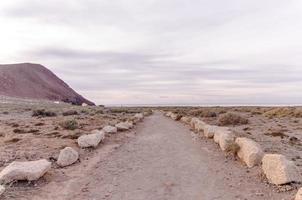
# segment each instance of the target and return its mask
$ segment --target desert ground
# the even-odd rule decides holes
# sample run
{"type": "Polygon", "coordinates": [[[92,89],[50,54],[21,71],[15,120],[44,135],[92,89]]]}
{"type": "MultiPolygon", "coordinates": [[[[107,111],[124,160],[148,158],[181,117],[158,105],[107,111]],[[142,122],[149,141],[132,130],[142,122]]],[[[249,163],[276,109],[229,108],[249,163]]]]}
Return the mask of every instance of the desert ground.
{"type": "Polygon", "coordinates": [[[6,185],[6,190],[0,199],[31,199],[35,200],[44,199],[73,200],[81,199],[132,200],[151,199],[189,199],[211,200],[218,199],[230,200],[237,199],[284,199],[293,200],[297,190],[301,186],[298,182],[280,186],[270,185],[258,167],[248,168],[234,155],[228,152],[223,152],[213,143],[203,137],[189,126],[178,121],[181,116],[196,117],[212,125],[227,126],[238,136],[243,136],[254,140],[259,143],[265,152],[282,154],[295,163],[302,173],[301,143],[302,137],[300,133],[302,128],[302,109],[298,107],[164,107],[142,108],[110,108],[94,106],[73,106],[69,104],[34,100],[24,100],[12,98],[1,98],[0,109],[0,171],[14,161],[29,161],[41,159],[46,159],[52,162],[52,167],[43,177],[36,181],[16,181],[6,185]],[[76,141],[78,137],[96,129],[100,130],[107,125],[114,125],[121,121],[131,120],[135,113],[145,113],[146,117],[131,130],[120,132],[106,136],[105,140],[96,148],[79,148],[76,141]],[[71,147],[79,151],[79,160],[71,166],[61,167],[56,164],[60,150],[66,147],[71,147]],[[170,112],[178,113],[179,117],[176,121],[166,117],[163,113],[170,112]]]}

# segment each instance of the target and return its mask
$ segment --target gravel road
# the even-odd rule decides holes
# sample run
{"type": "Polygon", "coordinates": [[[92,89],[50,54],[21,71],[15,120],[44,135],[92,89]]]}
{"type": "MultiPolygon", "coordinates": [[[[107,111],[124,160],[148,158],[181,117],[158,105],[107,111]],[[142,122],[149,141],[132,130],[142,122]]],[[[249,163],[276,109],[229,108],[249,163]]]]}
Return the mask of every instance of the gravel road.
{"type": "Polygon", "coordinates": [[[203,139],[191,132],[188,127],[163,116],[159,112],[145,119],[143,123],[139,124],[136,129],[136,134],[123,144],[117,147],[112,146],[104,146],[100,148],[98,153],[85,164],[85,167],[78,166],[74,176],[69,174],[70,178],[59,183],[51,184],[32,199],[93,200],[218,200],[255,199],[259,200],[263,199],[272,200],[290,199],[286,193],[278,194],[259,180],[259,171],[256,169],[249,170],[238,162],[226,157],[212,141],[203,139]]]}

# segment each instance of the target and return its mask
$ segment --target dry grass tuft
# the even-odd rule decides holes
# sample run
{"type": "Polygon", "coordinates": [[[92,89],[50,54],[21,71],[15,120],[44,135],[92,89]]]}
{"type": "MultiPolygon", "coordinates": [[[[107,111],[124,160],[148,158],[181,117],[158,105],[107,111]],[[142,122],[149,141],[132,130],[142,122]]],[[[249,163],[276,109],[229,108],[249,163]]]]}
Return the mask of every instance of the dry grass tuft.
{"type": "Polygon", "coordinates": [[[300,108],[288,107],[284,107],[282,108],[274,108],[264,113],[263,115],[269,118],[274,118],[274,117],[278,118],[289,117],[302,118],[302,109],[300,108]]]}
{"type": "Polygon", "coordinates": [[[67,130],[74,130],[78,128],[78,122],[74,119],[70,120],[67,120],[60,123],[60,126],[63,128],[67,130]]]}
{"type": "Polygon", "coordinates": [[[212,117],[216,117],[217,115],[217,113],[213,111],[212,111],[209,109],[197,109],[189,111],[189,115],[191,115],[197,117],[205,117],[207,118],[212,117]]]}
{"type": "Polygon", "coordinates": [[[248,119],[239,114],[229,112],[224,114],[219,115],[218,121],[218,125],[220,126],[231,125],[237,125],[248,124],[248,119]]]}
{"type": "Polygon", "coordinates": [[[234,155],[232,156],[236,157],[238,151],[240,150],[240,146],[234,142],[234,143],[231,144],[228,148],[227,150],[226,148],[226,152],[229,154],[234,155]]]}

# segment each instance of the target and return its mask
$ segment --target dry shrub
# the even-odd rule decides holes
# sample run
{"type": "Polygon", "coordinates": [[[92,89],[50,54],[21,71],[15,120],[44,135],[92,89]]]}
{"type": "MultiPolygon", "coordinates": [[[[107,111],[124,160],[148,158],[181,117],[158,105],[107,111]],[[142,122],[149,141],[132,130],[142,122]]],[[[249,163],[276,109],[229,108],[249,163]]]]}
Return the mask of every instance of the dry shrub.
{"type": "Polygon", "coordinates": [[[302,109],[300,108],[288,107],[284,107],[282,108],[274,108],[264,113],[263,115],[269,118],[277,117],[275,118],[291,117],[302,118],[302,109]]]}
{"type": "Polygon", "coordinates": [[[38,110],[34,110],[32,114],[33,118],[34,116],[45,117],[53,117],[57,115],[56,113],[52,111],[48,111],[44,109],[36,109],[38,110]]]}
{"type": "Polygon", "coordinates": [[[65,116],[78,115],[78,112],[74,110],[69,110],[64,112],[63,111],[62,115],[65,116]]]}
{"type": "Polygon", "coordinates": [[[220,126],[231,125],[237,125],[248,124],[248,119],[238,114],[229,112],[224,114],[219,115],[218,121],[218,125],[220,126]]]}
{"type": "Polygon", "coordinates": [[[201,109],[197,109],[189,111],[189,115],[191,115],[197,117],[207,117],[205,118],[212,117],[216,117],[217,115],[218,114],[210,109],[203,108],[201,109]]]}
{"type": "Polygon", "coordinates": [[[227,153],[233,155],[235,158],[237,154],[237,153],[240,149],[240,146],[236,143],[235,142],[231,144],[226,150],[227,153]]]}
{"type": "Polygon", "coordinates": [[[60,123],[60,126],[63,128],[67,130],[74,130],[78,128],[78,122],[74,119],[70,120],[67,120],[60,123]]]}

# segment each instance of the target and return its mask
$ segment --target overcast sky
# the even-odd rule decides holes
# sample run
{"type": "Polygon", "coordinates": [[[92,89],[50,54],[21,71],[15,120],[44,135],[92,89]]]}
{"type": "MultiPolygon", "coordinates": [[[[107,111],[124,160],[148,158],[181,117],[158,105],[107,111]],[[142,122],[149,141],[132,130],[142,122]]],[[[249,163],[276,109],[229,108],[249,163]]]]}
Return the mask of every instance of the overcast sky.
{"type": "Polygon", "coordinates": [[[10,0],[0,2],[0,63],[34,62],[42,64],[50,69],[77,91],[94,102],[101,104],[294,104],[302,103],[302,0],[167,0],[10,0]]]}

